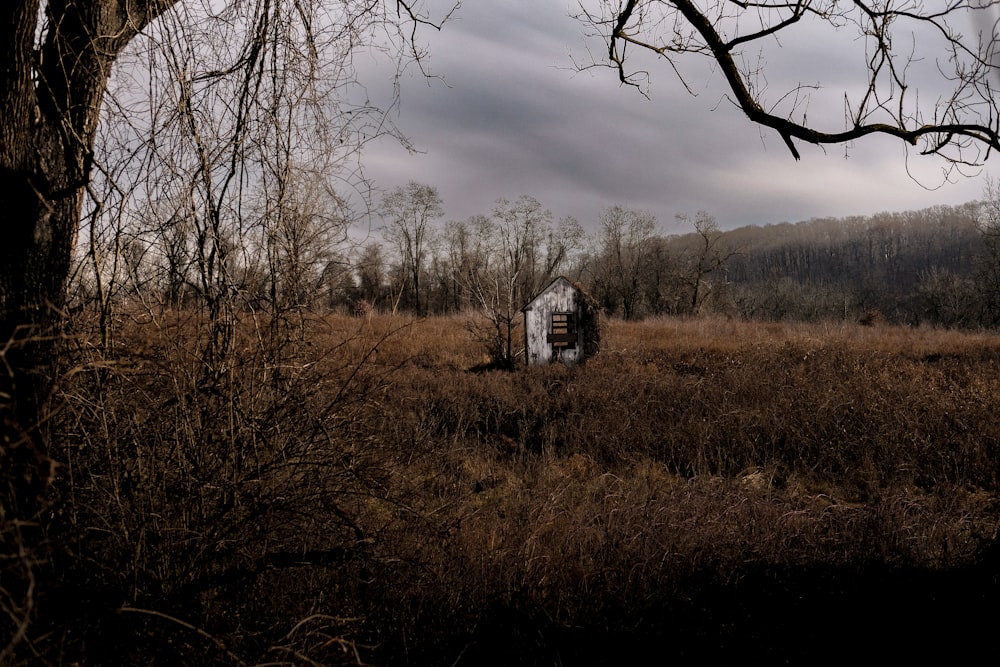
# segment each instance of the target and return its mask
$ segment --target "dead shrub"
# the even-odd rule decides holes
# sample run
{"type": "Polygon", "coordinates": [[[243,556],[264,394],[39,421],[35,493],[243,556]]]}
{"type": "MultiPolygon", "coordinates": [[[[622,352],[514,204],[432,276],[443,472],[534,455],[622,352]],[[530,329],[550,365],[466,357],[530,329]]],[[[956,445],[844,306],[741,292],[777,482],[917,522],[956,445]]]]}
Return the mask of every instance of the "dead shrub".
{"type": "MultiPolygon", "coordinates": [[[[274,338],[269,322],[246,318],[236,329],[231,365],[207,383],[198,350],[206,331],[196,314],[121,323],[119,350],[105,356],[82,342],[80,371],[61,385],[66,406],[57,422],[64,498],[51,539],[63,546],[51,563],[63,615],[46,619],[49,631],[63,633],[57,661],[196,663],[273,662],[455,664],[597,660],[608,647],[671,646],[671,657],[721,656],[755,638],[770,657],[797,656],[778,630],[794,628],[803,646],[820,639],[798,619],[827,608],[844,615],[912,581],[946,596],[949,582],[972,582],[977,595],[998,602],[1000,595],[984,555],[996,536],[999,419],[993,405],[1000,388],[1000,342],[980,334],[885,328],[876,335],[857,325],[766,325],[700,320],[605,324],[601,353],[584,366],[469,373],[479,357],[457,318],[314,317],[302,336],[274,338]]],[[[905,595],[892,612],[910,619],[905,595]]]]}

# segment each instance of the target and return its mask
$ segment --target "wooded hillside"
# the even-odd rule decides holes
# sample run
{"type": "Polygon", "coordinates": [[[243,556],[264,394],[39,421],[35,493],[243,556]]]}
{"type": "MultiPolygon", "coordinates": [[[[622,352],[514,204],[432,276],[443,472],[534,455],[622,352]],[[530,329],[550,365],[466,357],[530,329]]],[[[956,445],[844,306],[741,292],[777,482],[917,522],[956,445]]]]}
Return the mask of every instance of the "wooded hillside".
{"type": "Polygon", "coordinates": [[[715,302],[718,309],[734,308],[742,317],[767,320],[855,318],[875,309],[894,321],[914,324],[924,322],[949,325],[994,325],[996,316],[995,296],[986,289],[990,272],[987,242],[978,222],[979,207],[972,203],[959,207],[936,207],[919,211],[840,219],[816,219],[801,223],[742,228],[723,235],[727,243],[740,252],[729,260],[721,285],[726,285],[729,292],[715,302]]]}

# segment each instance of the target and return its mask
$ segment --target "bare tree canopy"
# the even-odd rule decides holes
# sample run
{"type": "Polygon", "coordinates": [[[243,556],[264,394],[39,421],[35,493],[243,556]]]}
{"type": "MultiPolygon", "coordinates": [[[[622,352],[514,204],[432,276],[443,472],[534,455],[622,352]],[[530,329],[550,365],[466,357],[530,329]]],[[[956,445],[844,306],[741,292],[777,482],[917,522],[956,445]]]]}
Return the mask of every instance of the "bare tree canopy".
{"type": "MultiPolygon", "coordinates": [[[[235,274],[254,272],[234,259],[252,230],[267,248],[270,266],[282,268],[284,281],[271,287],[288,307],[298,307],[334,260],[313,250],[343,229],[338,194],[323,178],[300,184],[291,174],[330,175],[330,165],[344,165],[372,135],[390,133],[391,123],[366,99],[338,106],[357,77],[351,59],[357,51],[385,53],[400,70],[422,58],[414,33],[421,25],[434,25],[422,0],[25,0],[0,3],[0,190],[4,195],[3,241],[0,245],[0,546],[1,664],[24,641],[33,612],[34,546],[41,542],[44,500],[56,467],[49,455],[46,409],[56,383],[58,341],[83,211],[88,211],[91,233],[100,223],[115,230],[116,243],[125,224],[142,224],[141,209],[164,235],[171,299],[178,301],[194,263],[214,321],[224,320],[223,297],[251,282],[235,274]],[[126,212],[124,201],[141,203],[110,225],[112,203],[126,212]],[[267,192],[267,206],[251,207],[253,192],[267,192]]],[[[136,280],[151,243],[135,232],[116,248],[113,260],[136,280]]],[[[221,327],[207,358],[221,359],[229,339],[221,327]]],[[[95,274],[107,280],[115,271],[102,265],[100,251],[90,249],[95,274]]],[[[364,181],[348,173],[339,180],[348,188],[364,181]]]]}
{"type": "Polygon", "coordinates": [[[1000,118],[996,97],[1000,4],[991,0],[950,0],[946,3],[917,0],[761,0],[601,0],[598,7],[581,2],[578,18],[606,41],[608,59],[599,63],[615,69],[622,83],[648,90],[650,56],[677,74],[692,91],[683,71],[691,59],[706,59],[725,77],[730,99],[752,122],[776,130],[797,160],[801,156],[794,140],[820,145],[843,144],[874,134],[889,135],[919,148],[921,153],[941,156],[953,166],[982,164],[1000,144],[1000,118]],[[829,101],[842,105],[843,121],[839,127],[829,122],[829,101]],[[793,62],[801,68],[814,64],[816,68],[800,75],[814,78],[793,80],[786,76],[793,62]],[[845,73],[830,63],[849,55],[858,65],[845,73]],[[827,95],[821,109],[814,99],[827,95]],[[844,48],[820,47],[836,42],[844,48]]]}

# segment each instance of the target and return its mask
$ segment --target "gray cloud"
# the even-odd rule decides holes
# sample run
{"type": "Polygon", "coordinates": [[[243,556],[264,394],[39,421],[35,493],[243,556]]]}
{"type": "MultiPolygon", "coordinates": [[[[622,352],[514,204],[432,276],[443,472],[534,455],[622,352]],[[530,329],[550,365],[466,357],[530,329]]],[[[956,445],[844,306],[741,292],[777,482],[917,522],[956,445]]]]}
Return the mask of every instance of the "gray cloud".
{"type": "MultiPolygon", "coordinates": [[[[907,175],[907,167],[925,185],[941,185],[941,163],[906,155],[903,145],[888,139],[873,139],[849,148],[800,146],[802,161],[794,162],[780,138],[751,124],[726,98],[722,80],[699,62],[686,73],[698,96],[689,95],[664,63],[652,63],[651,101],[619,84],[610,70],[573,71],[570,53],[585,58],[582,29],[559,3],[509,0],[468,5],[440,32],[427,37],[431,70],[445,79],[426,81],[416,73],[405,79],[399,125],[423,153],[411,155],[391,141],[378,142],[367,151],[366,169],[380,187],[391,188],[413,179],[439,188],[450,219],[489,212],[497,198],[531,194],[558,217],[571,215],[592,226],[601,208],[616,203],[653,212],[668,232],[677,213],[707,210],[725,227],[920,208],[936,204],[957,204],[980,197],[983,184],[980,178],[965,178],[931,192],[907,175]]],[[[812,45],[820,66],[839,71],[860,56],[812,45]]],[[[797,81],[808,75],[797,63],[781,61],[781,50],[766,54],[774,63],[773,75],[797,81]]],[[[843,118],[843,107],[814,101],[808,112],[843,118]]]]}

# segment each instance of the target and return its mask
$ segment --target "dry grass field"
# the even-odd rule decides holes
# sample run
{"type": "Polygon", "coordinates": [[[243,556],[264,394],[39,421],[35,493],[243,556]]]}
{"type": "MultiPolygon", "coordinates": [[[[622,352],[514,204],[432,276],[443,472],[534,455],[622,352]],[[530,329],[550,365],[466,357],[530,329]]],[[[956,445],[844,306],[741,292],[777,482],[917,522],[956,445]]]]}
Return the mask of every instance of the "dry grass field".
{"type": "Polygon", "coordinates": [[[76,354],[60,385],[60,409],[53,421],[65,499],[55,509],[50,596],[59,612],[46,618],[52,638],[38,649],[51,662],[91,664],[629,664],[652,652],[664,663],[706,664],[840,661],[861,654],[888,659],[971,656],[986,646],[1000,615],[1000,558],[995,545],[1000,514],[1000,338],[992,334],[845,324],[797,325],[698,319],[606,323],[601,352],[582,367],[488,371],[461,318],[314,317],[293,326],[245,318],[233,330],[233,352],[208,367],[201,351],[208,334],[198,314],[123,318],[112,347],[99,351],[83,323],[76,328],[76,354]]]}

